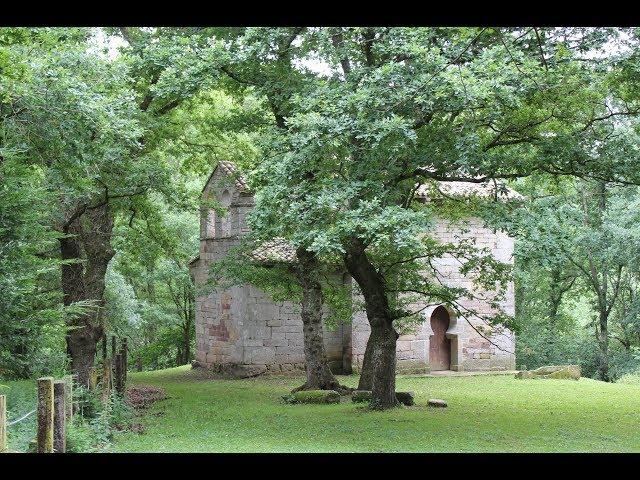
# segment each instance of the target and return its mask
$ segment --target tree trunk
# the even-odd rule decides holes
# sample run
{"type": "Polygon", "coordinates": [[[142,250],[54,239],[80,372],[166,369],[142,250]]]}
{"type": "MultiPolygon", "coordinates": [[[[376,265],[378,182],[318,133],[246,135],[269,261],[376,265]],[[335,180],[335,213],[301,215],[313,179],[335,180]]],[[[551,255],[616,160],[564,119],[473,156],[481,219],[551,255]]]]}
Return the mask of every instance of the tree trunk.
{"type": "Polygon", "coordinates": [[[384,409],[397,406],[398,402],[396,397],[395,390],[396,356],[396,342],[398,335],[391,323],[385,318],[381,318],[377,317],[372,327],[372,331],[377,330],[376,340],[373,346],[372,358],[372,362],[374,366],[373,372],[372,395],[371,407],[375,409],[384,409]]]}
{"type": "Polygon", "coordinates": [[[553,266],[550,273],[550,281],[548,303],[548,316],[547,343],[547,349],[544,351],[542,360],[546,363],[557,364],[557,348],[556,348],[558,333],[558,315],[563,295],[563,291],[560,284],[561,280],[560,276],[561,274],[560,270],[557,266],[553,266]]]}
{"type": "Polygon", "coordinates": [[[90,376],[91,370],[94,365],[94,358],[96,351],[96,342],[93,338],[92,327],[88,327],[85,329],[74,330],[66,335],[68,351],[71,357],[71,368],[73,373],[77,375],[77,379],[78,384],[88,388],[90,381],[90,376]],[[79,331],[84,330],[82,333],[75,333],[79,331]]]}
{"type": "Polygon", "coordinates": [[[187,328],[184,333],[184,360],[183,365],[185,365],[189,363],[190,357],[190,337],[188,327],[187,328]]]}
{"type": "Polygon", "coordinates": [[[108,264],[115,252],[111,247],[110,242],[114,219],[107,206],[103,206],[94,209],[90,209],[67,225],[63,231],[66,236],[59,240],[60,246],[61,258],[72,262],[63,264],[61,268],[61,280],[65,307],[81,302],[89,303],[80,314],[71,316],[67,321],[68,332],[66,336],[68,353],[71,357],[71,368],[78,378],[78,383],[85,386],[89,384],[89,374],[93,366],[98,342],[103,337],[102,310],[104,303],[105,276],[108,264]]]}
{"type": "Polygon", "coordinates": [[[358,239],[353,239],[347,246],[344,260],[348,271],[360,287],[364,298],[367,317],[371,327],[371,331],[366,350],[371,350],[369,363],[365,360],[363,367],[371,368],[373,372],[371,385],[372,395],[371,407],[377,409],[387,409],[399,405],[395,393],[396,343],[398,335],[393,326],[393,318],[388,301],[383,277],[378,272],[368,258],[365,252],[365,245],[358,239]]]}
{"type": "Polygon", "coordinates": [[[599,376],[601,380],[608,382],[610,381],[608,358],[608,346],[609,342],[608,327],[608,315],[604,312],[600,312],[599,318],[598,341],[599,347],[598,370],[599,376]]]}
{"type": "MultiPolygon", "coordinates": [[[[609,337],[608,330],[608,318],[610,310],[616,299],[616,293],[611,294],[611,300],[608,295],[609,269],[613,267],[604,261],[601,276],[602,280],[600,290],[598,293],[599,317],[599,329],[598,333],[599,355],[598,370],[600,379],[607,382],[611,381],[609,373],[608,354],[609,337]]],[[[604,216],[606,211],[606,198],[607,190],[605,181],[600,181],[597,185],[598,211],[597,224],[602,229],[604,216]]],[[[596,283],[598,276],[595,267],[591,267],[596,273],[593,277],[596,283]]]]}
{"type": "Polygon", "coordinates": [[[555,334],[557,330],[558,314],[563,294],[560,283],[561,281],[560,277],[561,273],[558,267],[553,267],[550,274],[551,278],[549,304],[548,313],[550,330],[555,334]]]}
{"type": "Polygon", "coordinates": [[[371,336],[377,334],[377,332],[372,331],[367,342],[363,359],[358,386],[358,390],[372,390],[373,382],[373,362],[372,358],[373,354],[373,347],[377,340],[371,338],[371,336]]]}
{"type": "Polygon", "coordinates": [[[298,264],[296,268],[296,275],[303,291],[301,306],[301,313],[303,324],[303,332],[305,363],[305,367],[307,378],[306,383],[294,390],[343,390],[331,371],[328,364],[324,343],[322,319],[323,296],[321,284],[317,278],[318,268],[318,262],[315,254],[299,247],[297,251],[298,264]]]}

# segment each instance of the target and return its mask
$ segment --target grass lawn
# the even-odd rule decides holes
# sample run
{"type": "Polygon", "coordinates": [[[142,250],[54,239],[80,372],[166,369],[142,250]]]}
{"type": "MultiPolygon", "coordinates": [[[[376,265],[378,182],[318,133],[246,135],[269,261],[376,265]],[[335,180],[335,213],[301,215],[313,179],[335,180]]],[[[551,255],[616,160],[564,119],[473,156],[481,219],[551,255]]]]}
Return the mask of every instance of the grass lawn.
{"type": "MultiPolygon", "coordinates": [[[[398,377],[397,390],[414,390],[417,405],[383,412],[372,412],[350,402],[337,405],[286,405],[280,403],[280,396],[303,382],[301,377],[268,377],[230,381],[196,379],[188,366],[129,375],[133,383],[165,387],[170,398],[155,404],[142,420],[147,428],[145,434],[127,433],[118,436],[112,450],[120,452],[537,452],[579,452],[640,451],[640,385],[609,384],[588,379],[573,380],[517,380],[510,376],[442,377],[398,377]],[[450,406],[446,409],[431,409],[426,406],[427,398],[444,398],[450,406]]],[[[353,387],[357,384],[357,376],[343,376],[340,381],[353,387]]]]}

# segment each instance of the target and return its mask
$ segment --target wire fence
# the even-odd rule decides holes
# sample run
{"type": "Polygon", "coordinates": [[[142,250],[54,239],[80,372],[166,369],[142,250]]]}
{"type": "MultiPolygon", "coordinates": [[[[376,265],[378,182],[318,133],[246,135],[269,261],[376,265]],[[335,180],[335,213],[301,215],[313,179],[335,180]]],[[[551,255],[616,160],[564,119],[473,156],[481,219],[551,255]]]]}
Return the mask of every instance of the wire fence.
{"type": "MultiPolygon", "coordinates": [[[[76,380],[72,374],[56,381],[53,377],[42,377],[37,379],[37,407],[8,422],[7,415],[7,395],[0,395],[0,453],[8,451],[7,429],[24,421],[33,415],[37,414],[36,428],[37,432],[36,439],[29,441],[34,444],[36,453],[64,453],[66,449],[66,439],[67,425],[72,423],[74,414],[78,406],[74,401],[73,385],[76,380]]],[[[112,389],[116,391],[118,395],[123,395],[126,383],[127,363],[127,338],[122,339],[118,352],[117,336],[112,336],[112,358],[107,358],[107,340],[106,335],[103,339],[103,356],[102,375],[100,379],[101,401],[105,404],[109,400],[112,389]]],[[[88,385],[81,387],[93,391],[98,387],[98,371],[94,366],[89,373],[88,385]]],[[[26,429],[18,426],[16,433],[26,429]]]]}
{"type": "Polygon", "coordinates": [[[33,410],[25,414],[19,418],[15,420],[7,422],[7,426],[12,426],[26,419],[37,411],[36,409],[33,410]]]}

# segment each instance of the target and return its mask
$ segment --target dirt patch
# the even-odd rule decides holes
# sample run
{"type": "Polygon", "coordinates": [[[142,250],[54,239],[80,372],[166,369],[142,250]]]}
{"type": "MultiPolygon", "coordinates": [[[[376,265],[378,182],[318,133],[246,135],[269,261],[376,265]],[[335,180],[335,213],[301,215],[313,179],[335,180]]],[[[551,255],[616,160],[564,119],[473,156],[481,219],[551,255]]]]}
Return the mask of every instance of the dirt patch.
{"type": "Polygon", "coordinates": [[[129,430],[140,435],[145,433],[146,430],[143,424],[139,423],[133,423],[129,428],[129,430]]]}
{"type": "Polygon", "coordinates": [[[164,389],[159,387],[139,385],[127,388],[125,398],[126,403],[128,404],[136,410],[143,410],[148,408],[157,401],[167,399],[168,397],[164,389]]]}

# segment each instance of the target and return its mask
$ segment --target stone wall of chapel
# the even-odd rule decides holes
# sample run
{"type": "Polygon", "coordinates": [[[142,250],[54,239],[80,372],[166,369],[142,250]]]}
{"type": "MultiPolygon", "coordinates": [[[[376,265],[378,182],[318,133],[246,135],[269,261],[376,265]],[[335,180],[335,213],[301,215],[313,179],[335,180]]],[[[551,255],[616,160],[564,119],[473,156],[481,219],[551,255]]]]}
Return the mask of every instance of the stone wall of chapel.
{"type": "MultiPolygon", "coordinates": [[[[507,329],[496,329],[479,334],[487,327],[481,319],[468,317],[457,318],[454,313],[450,311],[450,325],[446,335],[451,341],[451,369],[456,370],[515,370],[515,335],[507,329]]],[[[469,219],[462,226],[445,220],[439,220],[432,234],[442,242],[455,242],[461,239],[473,239],[476,246],[487,248],[497,259],[511,264],[514,244],[513,239],[501,232],[495,232],[485,227],[479,219],[469,219]]],[[[398,372],[417,373],[429,371],[429,343],[432,332],[430,325],[430,317],[436,307],[432,306],[422,312],[424,322],[417,326],[412,333],[401,335],[398,339],[396,348],[398,372]]],[[[370,333],[370,328],[364,312],[358,312],[354,318],[352,326],[352,366],[355,371],[359,371],[361,367],[367,340],[370,333]]],[[[459,272],[459,263],[453,258],[442,258],[435,261],[443,283],[453,286],[463,286],[473,290],[472,280],[459,272]]],[[[476,310],[485,314],[492,313],[488,303],[475,300],[461,299],[460,303],[463,307],[476,310]]],[[[514,315],[514,285],[510,285],[501,307],[507,314],[514,315]]],[[[415,310],[422,308],[426,304],[416,304],[415,310]]]]}
{"type": "MultiPolygon", "coordinates": [[[[196,309],[196,361],[205,366],[221,364],[265,365],[268,370],[276,372],[304,369],[304,349],[300,306],[291,302],[274,302],[269,295],[250,285],[237,286],[226,290],[213,290],[206,285],[210,265],[225,256],[230,248],[239,243],[239,237],[248,232],[247,217],[253,206],[253,198],[239,191],[218,169],[213,175],[203,191],[203,200],[215,200],[228,210],[222,215],[205,206],[201,211],[200,258],[190,268],[197,286],[196,309]]],[[[335,372],[351,371],[351,326],[348,318],[345,323],[330,329],[325,326],[325,345],[329,362],[335,372]]]]}
{"type": "MultiPolygon", "coordinates": [[[[299,303],[287,302],[274,302],[269,295],[249,284],[225,290],[201,292],[196,301],[196,360],[203,365],[234,363],[249,365],[265,365],[270,372],[304,370],[304,346],[299,303]]],[[[325,326],[324,331],[325,347],[332,370],[339,372],[350,371],[350,354],[351,326],[348,321],[331,329],[325,326]]],[[[206,260],[193,269],[199,284],[205,283],[209,264],[227,253],[227,249],[238,242],[234,239],[213,240],[207,240],[204,248],[206,260]]]]}

